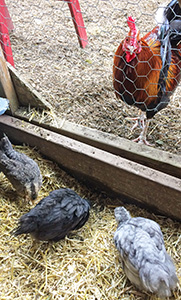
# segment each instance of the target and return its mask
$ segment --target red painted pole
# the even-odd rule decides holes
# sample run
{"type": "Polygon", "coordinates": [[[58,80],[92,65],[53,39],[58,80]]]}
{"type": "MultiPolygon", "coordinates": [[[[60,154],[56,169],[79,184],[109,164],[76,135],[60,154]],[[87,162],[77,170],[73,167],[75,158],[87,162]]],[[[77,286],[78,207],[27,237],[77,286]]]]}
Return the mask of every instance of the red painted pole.
{"type": "Polygon", "coordinates": [[[88,40],[86,30],[83,19],[79,2],[78,0],[63,0],[67,2],[71,13],[72,18],[75,28],[78,38],[80,46],[83,48],[88,44],[88,40]]]}
{"type": "Polygon", "coordinates": [[[13,54],[12,53],[11,44],[9,34],[9,30],[12,30],[13,28],[13,24],[10,17],[9,13],[4,0],[0,0],[0,43],[4,53],[4,55],[7,61],[13,66],[14,66],[13,54]]]}
{"type": "Polygon", "coordinates": [[[13,22],[12,21],[7,7],[4,0],[0,0],[0,10],[2,6],[3,8],[4,6],[4,16],[6,23],[7,26],[9,31],[13,30],[14,28],[13,22]]]}

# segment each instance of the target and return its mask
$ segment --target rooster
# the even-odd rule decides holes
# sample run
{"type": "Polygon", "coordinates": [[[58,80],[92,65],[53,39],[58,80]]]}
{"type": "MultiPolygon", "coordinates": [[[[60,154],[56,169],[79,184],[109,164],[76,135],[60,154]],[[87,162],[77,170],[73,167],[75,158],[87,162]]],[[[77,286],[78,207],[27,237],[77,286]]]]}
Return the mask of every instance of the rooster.
{"type": "Polygon", "coordinates": [[[134,105],[142,111],[141,117],[139,118],[140,122],[138,124],[142,127],[142,131],[139,137],[135,141],[149,145],[146,139],[146,137],[149,121],[156,113],[167,106],[171,95],[179,83],[181,75],[181,17],[181,9],[177,0],[173,0],[165,7],[160,7],[157,12],[156,17],[158,25],[151,31],[141,38],[139,36],[139,30],[136,28],[135,21],[132,17],[128,17],[127,22],[130,30],[127,37],[121,42],[114,56],[113,75],[113,84],[115,91],[117,97],[124,101],[129,105],[134,105]],[[146,121],[144,117],[144,112],[146,112],[146,121]]]}

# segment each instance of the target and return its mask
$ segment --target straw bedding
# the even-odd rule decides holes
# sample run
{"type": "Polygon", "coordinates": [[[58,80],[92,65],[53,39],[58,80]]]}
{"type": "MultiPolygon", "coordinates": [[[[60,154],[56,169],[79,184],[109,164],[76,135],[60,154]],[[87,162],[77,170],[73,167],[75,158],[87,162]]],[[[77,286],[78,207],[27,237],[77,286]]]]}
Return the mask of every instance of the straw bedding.
{"type": "MultiPolygon", "coordinates": [[[[119,256],[113,242],[113,235],[117,226],[114,217],[114,207],[118,205],[122,205],[121,199],[111,199],[103,192],[95,191],[82,184],[59,168],[56,164],[43,158],[35,149],[31,149],[27,147],[16,146],[15,149],[22,151],[34,159],[39,164],[43,177],[43,185],[37,200],[32,204],[23,202],[22,198],[16,194],[11,185],[2,173],[0,175],[0,207],[1,214],[0,251],[0,299],[4,300],[37,299],[49,300],[52,299],[63,299],[68,300],[81,299],[95,300],[104,299],[110,300],[114,299],[137,300],[156,300],[157,298],[151,294],[142,293],[132,286],[123,273],[119,260],[119,256]],[[11,236],[10,231],[17,225],[17,219],[35,205],[39,200],[48,195],[50,191],[63,187],[67,187],[73,189],[82,197],[89,199],[92,204],[90,217],[85,226],[74,232],[63,240],[57,243],[39,242],[33,241],[29,235],[16,238],[11,236]]],[[[131,212],[132,216],[142,216],[150,218],[158,222],[162,229],[167,250],[171,255],[175,262],[179,279],[181,279],[181,224],[165,217],[152,214],[152,213],[132,205],[124,204],[127,209],[131,212]]],[[[181,299],[181,292],[179,287],[171,299],[181,299]]]]}

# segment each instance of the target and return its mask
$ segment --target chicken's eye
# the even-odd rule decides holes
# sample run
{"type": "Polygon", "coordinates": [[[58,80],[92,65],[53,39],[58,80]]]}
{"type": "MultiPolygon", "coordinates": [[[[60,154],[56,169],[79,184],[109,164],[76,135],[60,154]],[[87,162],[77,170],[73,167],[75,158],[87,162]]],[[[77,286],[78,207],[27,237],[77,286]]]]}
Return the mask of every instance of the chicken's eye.
{"type": "Polygon", "coordinates": [[[130,39],[126,38],[126,42],[130,41],[128,40],[130,39]]]}

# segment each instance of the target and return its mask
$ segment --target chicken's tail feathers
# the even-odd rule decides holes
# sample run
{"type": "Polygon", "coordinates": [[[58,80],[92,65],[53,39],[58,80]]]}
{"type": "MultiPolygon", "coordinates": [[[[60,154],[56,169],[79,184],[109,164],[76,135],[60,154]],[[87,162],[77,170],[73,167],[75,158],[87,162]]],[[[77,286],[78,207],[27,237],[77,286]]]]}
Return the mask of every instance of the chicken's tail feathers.
{"type": "Polygon", "coordinates": [[[29,216],[23,215],[20,219],[18,223],[18,226],[11,231],[10,234],[14,236],[17,236],[22,234],[26,234],[34,232],[37,228],[37,225],[34,219],[36,219],[32,216],[29,216]]]}
{"type": "Polygon", "coordinates": [[[3,136],[0,141],[0,150],[1,150],[7,155],[13,151],[13,148],[11,143],[6,134],[4,132],[3,136]]]}
{"type": "Polygon", "coordinates": [[[160,41],[160,53],[162,61],[162,67],[160,71],[160,74],[158,84],[158,96],[161,100],[165,94],[166,90],[166,81],[168,74],[168,70],[170,66],[171,62],[172,48],[176,47],[176,46],[181,39],[181,9],[179,5],[177,0],[173,0],[164,8],[165,7],[160,7],[157,12],[156,17],[157,22],[159,23],[160,29],[159,39],[160,41]]]}
{"type": "Polygon", "coordinates": [[[170,286],[174,288],[172,288],[173,290],[176,286],[176,285],[179,281],[177,277],[175,267],[172,259],[170,255],[166,252],[166,263],[169,269],[170,277],[170,286]]]}
{"type": "Polygon", "coordinates": [[[20,235],[24,233],[22,230],[21,225],[19,225],[19,226],[15,228],[11,231],[10,232],[11,235],[16,236],[20,235]]]}
{"type": "Polygon", "coordinates": [[[166,7],[164,13],[166,17],[169,22],[170,23],[176,19],[180,19],[181,11],[181,9],[178,1],[176,0],[172,0],[166,7]]]}
{"type": "Polygon", "coordinates": [[[30,226],[27,226],[25,227],[21,225],[18,225],[17,227],[13,229],[10,233],[11,235],[16,236],[23,234],[27,234],[33,232],[33,231],[30,226]]]}
{"type": "Polygon", "coordinates": [[[165,17],[169,24],[169,29],[168,33],[172,48],[177,48],[177,44],[181,41],[181,8],[177,0],[172,0],[167,6],[165,9],[164,13],[165,17]]]}
{"type": "Polygon", "coordinates": [[[173,288],[170,287],[169,282],[165,281],[167,280],[160,279],[159,287],[158,292],[159,299],[160,298],[164,298],[169,297],[173,294],[172,293],[173,288]]]}
{"type": "Polygon", "coordinates": [[[173,261],[171,266],[166,264],[166,262],[162,265],[158,263],[154,265],[154,263],[147,262],[144,266],[140,271],[140,276],[144,285],[146,289],[153,293],[157,293],[160,298],[170,297],[172,293],[173,289],[174,291],[177,285],[178,281],[178,280],[173,263],[173,261]]]}

